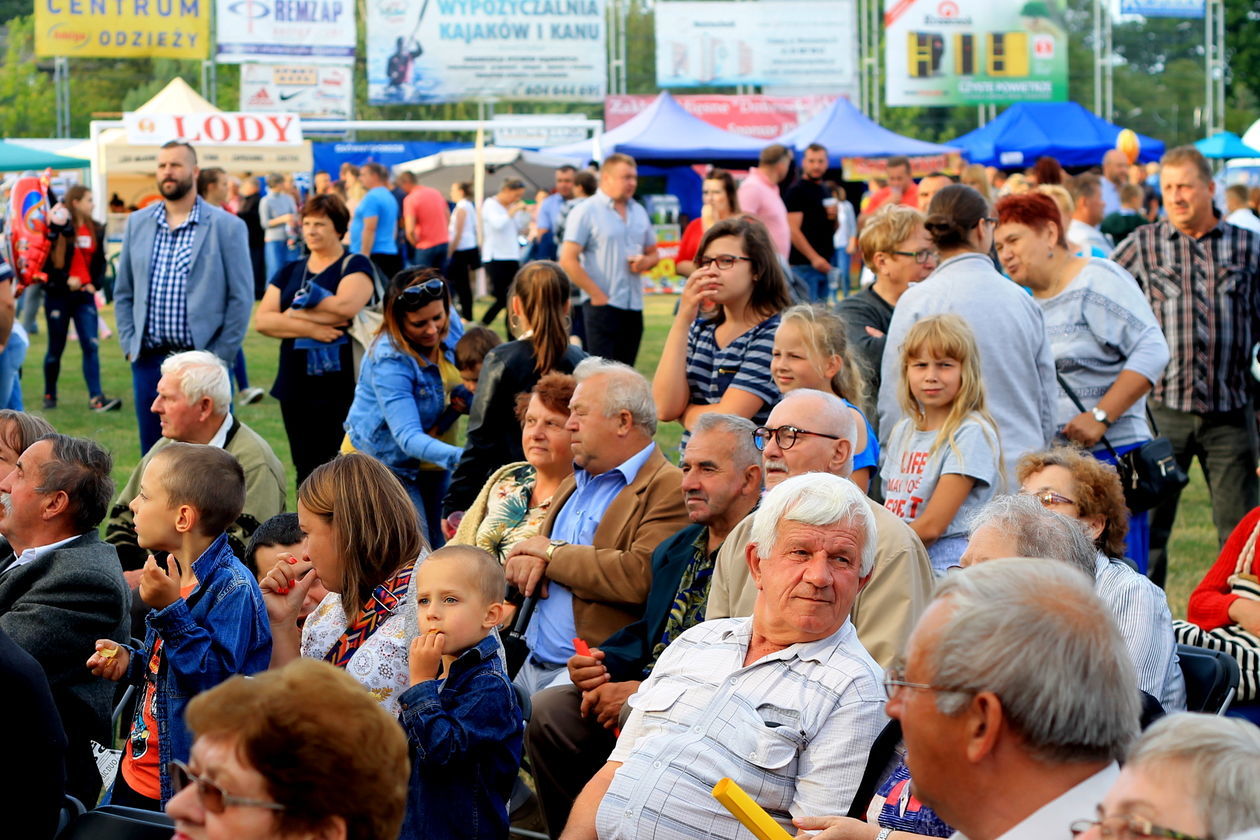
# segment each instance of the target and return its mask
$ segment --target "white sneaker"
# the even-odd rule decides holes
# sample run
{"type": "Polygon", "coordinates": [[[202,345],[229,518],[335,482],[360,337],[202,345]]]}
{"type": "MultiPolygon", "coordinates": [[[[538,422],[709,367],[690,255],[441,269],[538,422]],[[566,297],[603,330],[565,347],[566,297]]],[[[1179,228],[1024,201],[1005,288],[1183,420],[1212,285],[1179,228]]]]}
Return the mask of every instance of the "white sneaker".
{"type": "Polygon", "coordinates": [[[242,390],[238,395],[237,402],[242,405],[250,405],[255,404],[261,401],[265,395],[264,389],[256,387],[253,387],[242,390]]]}

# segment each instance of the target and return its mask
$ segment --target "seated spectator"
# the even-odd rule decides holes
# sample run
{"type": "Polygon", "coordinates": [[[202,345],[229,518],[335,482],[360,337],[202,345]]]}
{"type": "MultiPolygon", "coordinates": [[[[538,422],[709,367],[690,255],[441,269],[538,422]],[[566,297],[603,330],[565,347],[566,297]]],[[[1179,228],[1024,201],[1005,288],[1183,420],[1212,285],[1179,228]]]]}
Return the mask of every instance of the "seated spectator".
{"type": "MultiPolygon", "coordinates": [[[[162,437],[141,460],[114,502],[105,531],[105,540],[116,548],[124,570],[137,573],[145,564],[147,552],[138,545],[130,504],[137,495],[144,470],[154,455],[173,442],[204,444],[223,449],[235,457],[245,472],[246,491],[244,508],[226,530],[237,557],[243,555],[246,542],[259,524],[284,510],[286,499],[284,468],[266,441],[231,413],[231,388],[227,370],[219,358],[205,351],[188,351],[170,356],[162,364],[157,396],[151,409],[160,419],[162,437]]],[[[133,588],[138,584],[138,573],[128,578],[133,588]]]]}
{"type": "Polygon", "coordinates": [[[114,548],[100,541],[96,533],[113,492],[111,455],[93,441],[52,434],[40,439],[25,450],[0,485],[7,502],[0,510],[0,530],[13,552],[0,563],[0,629],[41,664],[49,683],[67,737],[66,791],[84,803],[96,801],[101,785],[90,742],[110,743],[109,727],[115,690],[111,684],[91,675],[83,666],[83,652],[90,651],[98,638],[128,638],[128,593],[114,548]]]}
{"type": "Polygon", "coordinates": [[[149,554],[139,585],[139,597],[150,609],[146,619],[148,630],[142,650],[113,639],[98,639],[86,665],[96,675],[137,686],[140,694],[110,799],[111,803],[155,811],[171,798],[170,761],[187,759],[192,740],[182,720],[187,699],[237,674],[251,674],[267,669],[271,651],[271,638],[258,584],[232,553],[224,530],[237,518],[245,500],[244,475],[238,461],[225,451],[202,445],[174,443],[160,449],[147,463],[137,498],[132,501],[138,542],[149,554]],[[154,556],[166,555],[161,564],[154,556]]]}
{"type": "Polygon", "coordinates": [[[700,418],[682,456],[682,489],[691,523],[661,543],[652,554],[652,582],[643,617],[615,633],[587,655],[576,654],[568,660],[569,683],[555,685],[533,696],[533,712],[526,734],[535,788],[551,836],[558,837],[567,821],[572,802],[611,754],[626,699],[638,689],[670,642],[703,619],[713,567],[718,550],[733,527],[755,508],[761,495],[760,457],[753,443],[751,421],[730,415],[708,413],[700,418]]]}
{"type": "Polygon", "coordinates": [[[1260,823],[1260,730],[1246,722],[1203,714],[1184,713],[1168,716],[1149,727],[1130,748],[1123,771],[1097,809],[1097,816],[1071,828],[1081,840],[1099,840],[1106,837],[1131,837],[1229,838],[1260,823]]]}
{"type": "Polygon", "coordinates": [[[1072,463],[1056,451],[1048,458],[1037,453],[1020,462],[1021,467],[1047,463],[1047,468],[1031,471],[1022,486],[1028,495],[998,497],[974,516],[970,541],[962,560],[964,566],[1001,557],[1026,556],[1064,561],[1081,570],[1094,584],[1094,591],[1103,602],[1121,634],[1138,676],[1138,687],[1170,712],[1185,710],[1186,700],[1184,681],[1178,663],[1166,598],[1160,589],[1126,565],[1107,558],[1092,544],[1101,514],[1069,518],[1074,499],[1087,499],[1106,486],[1098,476],[1091,482],[1087,455],[1080,455],[1073,471],[1052,462],[1072,463]]]}
{"type": "Polygon", "coordinates": [[[42,417],[11,409],[0,409],[0,470],[6,473],[15,466],[20,456],[28,447],[41,438],[56,433],[55,429],[42,417]]]}
{"type": "MultiPolygon", "coordinates": [[[[868,508],[875,524],[877,561],[870,581],[857,597],[850,617],[862,644],[876,661],[887,668],[901,650],[916,619],[930,598],[933,579],[925,548],[909,527],[881,505],[868,499],[868,508]]],[[[823,471],[846,479],[851,474],[854,433],[852,414],[838,397],[818,391],[796,390],[785,396],[771,413],[767,426],[756,429],[755,439],[761,451],[765,485],[770,490],[789,477],[823,471]]],[[[718,554],[706,609],[706,619],[751,616],[758,593],[743,552],[753,524],[753,517],[747,517],[733,529],[718,554]]]]}
{"type": "Polygon", "coordinates": [[[353,679],[325,663],[306,661],[248,679],[238,676],[190,701],[186,721],[195,738],[187,765],[175,765],[176,793],[165,809],[175,823],[175,837],[251,840],[304,836],[350,840],[396,840],[402,822],[406,798],[408,761],[405,737],[396,720],[381,710],[353,679]]]}
{"type": "Polygon", "coordinates": [[[508,464],[492,474],[464,516],[451,542],[476,546],[489,552],[503,564],[512,545],[537,534],[551,507],[553,497],[563,481],[574,473],[571,433],[567,427],[570,401],[576,384],[572,375],[549,372],[539,380],[531,392],[517,395],[516,414],[522,425],[521,442],[526,460],[508,464]]]}
{"type": "MultiPolygon", "coordinates": [[[[289,557],[302,558],[305,553],[306,536],[301,531],[297,513],[282,513],[266,521],[255,531],[246,547],[243,562],[259,582],[275,565],[280,559],[289,557]]],[[[308,616],[329,592],[317,579],[308,591],[298,615],[297,621],[299,628],[308,616]]]]}
{"type": "Polygon", "coordinates": [[[555,371],[569,375],[587,354],[569,343],[567,321],[569,313],[569,278],[555,262],[540,261],[528,264],[518,272],[513,284],[510,302],[511,317],[518,339],[493,348],[485,355],[467,425],[467,444],[461,455],[443,505],[445,516],[467,510],[490,475],[506,464],[522,461],[525,457],[513,410],[518,394],[530,391],[544,374],[555,371]]]}
{"type": "Polygon", "coordinates": [[[354,676],[393,717],[400,713],[399,696],[409,687],[408,648],[417,631],[417,608],[412,580],[415,566],[428,552],[415,511],[402,485],[382,463],[360,453],[345,454],[317,468],[298,490],[298,513],[307,544],[302,557],[281,557],[260,583],[273,637],[271,665],[277,668],[301,656],[326,660],[354,676]],[[307,595],[318,582],[330,591],[298,631],[298,618],[307,595]]]}
{"type": "Polygon", "coordinates": [[[780,313],[792,303],[787,281],[766,227],[753,219],[738,217],[715,223],[704,235],[696,262],[697,268],[687,279],[653,379],[653,393],[660,421],[676,421],[689,430],[701,414],[712,411],[751,418],[756,423],[763,422],[778,395],[768,377],[772,347],[780,313]],[[700,314],[712,306],[711,314],[700,314]]]}
{"type": "Polygon", "coordinates": [[[832,475],[816,474],[789,479],[770,492],[757,512],[745,553],[759,591],[753,617],[705,622],[681,634],[665,651],[629,703],[632,710],[609,760],[575,800],[565,838],[642,838],[691,835],[674,827],[703,826],[704,837],[735,839],[747,832],[709,793],[721,778],[732,778],[783,828],[791,819],[837,807],[847,808],[861,779],[866,753],[886,721],[878,687],[881,671],[857,639],[848,617],[855,597],[868,580],[875,563],[875,527],[864,496],[852,483],[832,475]]]}
{"type": "Polygon", "coordinates": [[[405,840],[440,840],[444,838],[504,838],[509,832],[507,805],[520,767],[523,716],[502,659],[500,642],[493,631],[503,620],[505,582],[502,567],[488,552],[469,546],[447,546],[429,555],[415,573],[420,634],[411,641],[409,655],[410,688],[400,696],[400,722],[407,733],[412,761],[407,813],[401,838],[405,840]]]}
{"type": "Polygon", "coordinates": [[[15,837],[43,840],[56,836],[66,780],[65,767],[66,737],[48,681],[38,661],[20,647],[0,627],[0,682],[5,688],[5,712],[15,724],[9,728],[5,742],[13,754],[22,756],[21,772],[11,772],[0,792],[0,806],[5,810],[7,830],[15,837]]]}
{"type": "Polygon", "coordinates": [[[697,268],[696,259],[704,233],[717,222],[739,215],[740,211],[734,177],[726,170],[714,168],[705,175],[702,185],[702,208],[700,217],[691,220],[682,234],[676,259],[676,270],[681,277],[689,277],[697,268]]]}
{"type": "Polygon", "coordinates": [[[578,365],[569,418],[575,473],[560,484],[539,534],[514,544],[506,561],[507,580],[527,597],[542,589],[526,638],[531,653],[515,679],[530,695],[549,685],[562,671],[571,654],[575,636],[595,646],[605,641],[613,632],[640,617],[650,589],[652,550],[688,521],[680,490],[681,472],[667,460],[654,440],[656,413],[647,379],[627,365],[592,356],[578,365]]]}

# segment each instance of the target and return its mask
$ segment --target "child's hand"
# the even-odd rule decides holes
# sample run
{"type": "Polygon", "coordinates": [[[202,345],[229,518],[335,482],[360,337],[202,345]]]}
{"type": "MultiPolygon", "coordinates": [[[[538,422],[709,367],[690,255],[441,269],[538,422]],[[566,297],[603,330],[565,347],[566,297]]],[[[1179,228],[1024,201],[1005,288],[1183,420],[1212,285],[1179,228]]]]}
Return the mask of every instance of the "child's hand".
{"type": "Polygon", "coordinates": [[[259,582],[270,624],[288,626],[296,624],[307,593],[319,578],[310,560],[300,560],[290,554],[280,554],[274,567],[259,582]]]}
{"type": "Polygon", "coordinates": [[[86,665],[94,675],[108,679],[112,681],[117,681],[125,675],[129,662],[130,654],[121,644],[108,639],[99,639],[95,644],[95,653],[87,660],[86,665]]]}
{"type": "Polygon", "coordinates": [[[409,669],[411,686],[437,677],[445,643],[445,635],[439,631],[431,631],[414,637],[411,643],[409,653],[409,669]]]}
{"type": "Polygon", "coordinates": [[[139,586],[139,594],[144,603],[154,609],[161,610],[180,599],[180,582],[182,574],[179,561],[168,553],[164,566],[160,566],[153,555],[149,555],[142,571],[139,586]]]}

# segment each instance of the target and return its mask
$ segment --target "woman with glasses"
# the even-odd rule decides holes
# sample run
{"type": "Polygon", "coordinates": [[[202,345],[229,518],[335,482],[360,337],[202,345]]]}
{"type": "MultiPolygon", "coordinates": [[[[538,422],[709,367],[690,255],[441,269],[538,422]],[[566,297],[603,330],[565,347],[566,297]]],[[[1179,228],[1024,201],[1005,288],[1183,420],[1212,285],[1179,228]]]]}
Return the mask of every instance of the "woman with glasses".
{"type": "Polygon", "coordinates": [[[701,414],[713,411],[745,417],[763,424],[779,395],[770,373],[774,336],[781,312],[791,304],[787,282],[766,227],[751,217],[736,217],[717,222],[703,235],[696,269],[686,280],[675,317],[665,342],[653,383],[653,393],[660,421],[678,420],[688,430],[701,414]],[[701,311],[712,303],[714,314],[701,317],[701,311]]]}
{"type": "Polygon", "coordinates": [[[897,302],[912,283],[920,282],[931,274],[937,263],[937,253],[923,225],[924,216],[915,209],[899,205],[889,205],[877,212],[863,227],[859,239],[863,262],[875,275],[875,283],[841,300],[835,309],[846,324],[849,346],[857,352],[865,365],[866,392],[873,395],[879,392],[880,368],[888,329],[897,302]]]}
{"type": "Polygon", "coordinates": [[[238,676],[191,700],[186,717],[195,739],[188,764],[174,761],[171,772],[177,792],[165,808],[175,824],[175,837],[185,840],[278,840],[282,838],[319,838],[323,840],[394,840],[401,829],[408,785],[408,746],[402,727],[352,677],[326,663],[306,660],[248,679],[238,676]]]}
{"type": "Polygon", "coordinates": [[[438,270],[424,267],[398,273],[383,301],[383,322],[362,363],[354,398],[344,425],[350,447],[381,460],[400,479],[420,515],[430,544],[439,548],[444,541],[440,524],[441,503],[449,482],[450,471],[458,464],[462,450],[454,444],[456,425],[440,437],[430,434],[447,404],[449,391],[463,383],[454,361],[454,346],[463,328],[452,330],[450,291],[438,270]]]}
{"type": "Polygon", "coordinates": [[[255,328],[262,334],[280,340],[278,370],[271,394],[278,400],[299,486],[317,466],[335,457],[344,435],[342,426],[354,397],[355,376],[352,346],[345,329],[372,297],[374,270],[368,258],[360,254],[348,254],[341,241],[348,228],[350,215],[341,199],[331,194],[312,197],[303,208],[301,219],[302,237],[310,253],[307,259],[286,263],[271,279],[255,316],[255,328]]]}
{"type": "MultiPolygon", "coordinates": [[[[1149,441],[1153,437],[1146,418],[1146,395],[1161,377],[1169,359],[1169,347],[1146,298],[1129,273],[1109,260],[1074,256],[1061,225],[1058,209],[1047,196],[1034,193],[1021,196],[1008,196],[998,201],[997,251],[1005,270],[1016,283],[1028,287],[1042,310],[1059,379],[1055,421],[1059,436],[1091,450],[1096,457],[1114,464],[1116,454],[1121,455],[1149,441]]],[[[1128,554],[1145,572],[1149,535],[1146,512],[1130,517],[1128,554]]]]}

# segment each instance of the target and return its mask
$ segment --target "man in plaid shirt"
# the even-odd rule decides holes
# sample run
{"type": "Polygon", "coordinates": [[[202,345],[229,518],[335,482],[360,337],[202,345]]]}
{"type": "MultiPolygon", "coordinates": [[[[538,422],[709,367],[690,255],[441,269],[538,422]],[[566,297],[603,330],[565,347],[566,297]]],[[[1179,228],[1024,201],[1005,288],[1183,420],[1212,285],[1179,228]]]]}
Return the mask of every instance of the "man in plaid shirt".
{"type": "MultiPolygon", "coordinates": [[[[1260,335],[1260,235],[1225,222],[1213,204],[1214,183],[1209,163],[1193,146],[1173,149],[1163,157],[1160,179],[1168,220],[1137,228],[1111,256],[1140,283],[1167,339],[1171,356],[1162,381],[1154,386],[1152,410],[1160,434],[1169,438],[1184,469],[1197,455],[1209,486],[1215,523],[1221,545],[1245,514],[1257,505],[1256,444],[1252,389],[1257,385],[1249,373],[1255,344],[1260,335]]],[[[1151,512],[1149,577],[1162,587],[1167,567],[1166,549],[1180,494],[1170,496],[1151,512]]]]}

